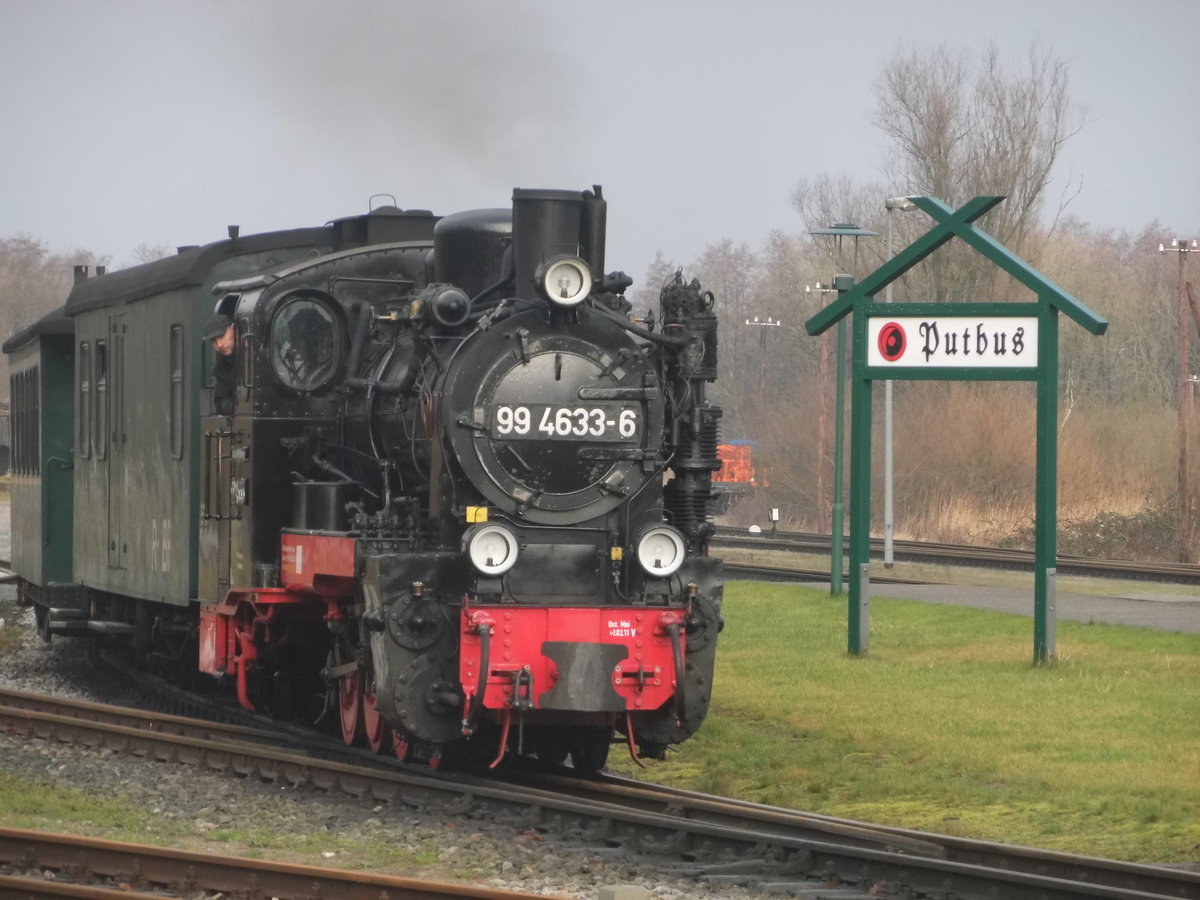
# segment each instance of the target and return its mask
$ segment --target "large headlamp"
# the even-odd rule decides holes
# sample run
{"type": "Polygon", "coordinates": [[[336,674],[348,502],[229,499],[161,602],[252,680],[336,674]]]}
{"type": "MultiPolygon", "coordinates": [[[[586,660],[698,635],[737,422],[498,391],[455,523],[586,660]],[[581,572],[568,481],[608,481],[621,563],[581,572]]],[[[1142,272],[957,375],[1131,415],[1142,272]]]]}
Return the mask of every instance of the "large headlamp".
{"type": "Polygon", "coordinates": [[[583,259],[575,256],[558,256],[539,266],[534,275],[536,285],[546,299],[559,306],[572,307],[583,301],[591,293],[592,279],[590,267],[583,259]]]}
{"type": "Polygon", "coordinates": [[[519,544],[516,535],[509,529],[499,524],[489,523],[474,526],[466,531],[463,538],[463,547],[472,564],[481,575],[498,576],[510,570],[516,562],[519,550],[519,544]]]}
{"type": "Polygon", "coordinates": [[[674,527],[667,525],[658,525],[648,529],[639,536],[636,547],[636,556],[639,564],[650,577],[665,578],[675,573],[680,567],[686,557],[686,544],[682,534],[674,527]]]}

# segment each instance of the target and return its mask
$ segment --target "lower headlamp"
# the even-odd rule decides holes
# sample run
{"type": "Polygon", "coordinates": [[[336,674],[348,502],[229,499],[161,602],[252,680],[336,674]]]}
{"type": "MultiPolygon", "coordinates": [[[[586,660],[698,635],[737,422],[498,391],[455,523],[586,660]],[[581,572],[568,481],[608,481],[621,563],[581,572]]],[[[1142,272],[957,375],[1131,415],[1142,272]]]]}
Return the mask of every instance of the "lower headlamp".
{"type": "Polygon", "coordinates": [[[503,525],[490,523],[473,526],[464,533],[463,547],[472,564],[481,575],[497,576],[505,573],[511,569],[517,560],[519,549],[519,543],[515,534],[503,525]]]}
{"type": "Polygon", "coordinates": [[[686,544],[682,534],[674,527],[667,525],[657,525],[643,532],[638,539],[636,547],[636,556],[639,564],[646,573],[652,577],[663,578],[674,574],[680,567],[686,557],[686,544]]]}

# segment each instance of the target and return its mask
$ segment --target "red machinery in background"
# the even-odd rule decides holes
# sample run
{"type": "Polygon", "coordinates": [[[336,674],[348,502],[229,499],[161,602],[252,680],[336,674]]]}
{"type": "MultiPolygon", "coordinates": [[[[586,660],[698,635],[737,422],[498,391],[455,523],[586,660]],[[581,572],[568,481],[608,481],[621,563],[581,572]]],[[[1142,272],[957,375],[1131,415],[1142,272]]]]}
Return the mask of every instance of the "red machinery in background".
{"type": "Polygon", "coordinates": [[[717,454],[722,464],[720,470],[713,474],[712,479],[716,500],[714,508],[715,515],[723,515],[729,512],[738,499],[750,494],[752,489],[770,486],[768,481],[758,476],[753,461],[753,452],[757,442],[750,440],[735,440],[717,446],[717,454]]]}

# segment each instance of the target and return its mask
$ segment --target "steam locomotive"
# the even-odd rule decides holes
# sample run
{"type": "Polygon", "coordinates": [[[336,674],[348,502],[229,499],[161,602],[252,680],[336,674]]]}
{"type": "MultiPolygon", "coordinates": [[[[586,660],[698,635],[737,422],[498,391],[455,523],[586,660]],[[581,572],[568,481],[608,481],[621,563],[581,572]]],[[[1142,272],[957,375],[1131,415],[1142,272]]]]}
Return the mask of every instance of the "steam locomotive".
{"type": "Polygon", "coordinates": [[[721,561],[708,556],[720,410],[706,400],[706,386],[718,376],[714,296],[678,275],[662,288],[658,313],[632,320],[627,275],[604,272],[606,203],[598,186],[585,191],[515,189],[511,207],[441,216],[387,205],[316,228],[228,238],[154,263],[93,277],[82,271],[64,307],[7,341],[14,407],[13,556],[22,602],[33,606],[39,634],[103,636],[122,645],[145,667],[191,682],[226,682],[244,708],[287,719],[332,722],[345,741],[441,765],[464,756],[496,764],[508,754],[531,755],[589,772],[603,767],[612,742],[625,742],[633,756],[656,757],[697,731],[708,709],[723,590],[721,561]],[[233,324],[232,415],[211,409],[212,346],[203,340],[204,323],[216,312],[233,324]]]}

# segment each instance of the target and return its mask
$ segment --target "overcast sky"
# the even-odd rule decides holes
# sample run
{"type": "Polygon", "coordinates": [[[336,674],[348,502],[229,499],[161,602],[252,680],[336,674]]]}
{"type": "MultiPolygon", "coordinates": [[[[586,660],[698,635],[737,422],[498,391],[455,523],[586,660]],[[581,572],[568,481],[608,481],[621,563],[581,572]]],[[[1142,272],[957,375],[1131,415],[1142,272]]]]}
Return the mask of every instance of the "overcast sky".
{"type": "Polygon", "coordinates": [[[370,194],[392,193],[400,206],[444,212],[508,205],[513,186],[581,189],[600,182],[609,201],[608,269],[623,268],[640,281],[656,250],[687,264],[708,244],[727,237],[757,247],[770,230],[801,228],[789,198],[799,178],[827,174],[881,180],[883,141],[870,125],[881,62],[897,50],[939,45],[976,52],[991,42],[1015,62],[1036,38],[1070,63],[1072,97],[1090,111],[1088,125],[1062,152],[1055,191],[1082,183],[1070,211],[1094,225],[1139,230],[1157,219],[1171,232],[1200,237],[1200,0],[909,0],[905,2],[716,0],[542,0],[342,2],[318,0],[0,0],[0,237],[28,234],[60,252],[82,247],[127,265],[136,246],[204,243],[222,238],[229,223],[246,233],[312,225],[366,210],[370,194]]]}

